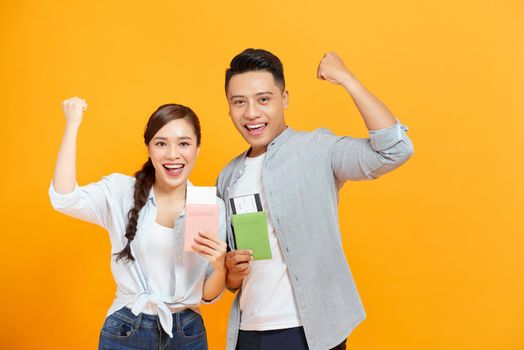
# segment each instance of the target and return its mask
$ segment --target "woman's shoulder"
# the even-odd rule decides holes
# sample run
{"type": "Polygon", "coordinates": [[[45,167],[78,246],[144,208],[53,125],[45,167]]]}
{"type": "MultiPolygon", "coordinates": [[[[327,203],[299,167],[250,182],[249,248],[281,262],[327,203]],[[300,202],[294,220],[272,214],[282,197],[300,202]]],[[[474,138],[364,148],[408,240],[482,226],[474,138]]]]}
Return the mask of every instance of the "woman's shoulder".
{"type": "Polygon", "coordinates": [[[136,180],[134,176],[132,176],[120,173],[112,173],[105,176],[104,177],[106,180],[110,182],[113,186],[126,187],[133,186],[136,180]]]}
{"type": "Polygon", "coordinates": [[[131,192],[132,195],[134,189],[134,185],[136,181],[135,177],[120,173],[112,173],[105,176],[104,179],[108,184],[108,186],[113,194],[120,197],[128,196],[131,192]]]}

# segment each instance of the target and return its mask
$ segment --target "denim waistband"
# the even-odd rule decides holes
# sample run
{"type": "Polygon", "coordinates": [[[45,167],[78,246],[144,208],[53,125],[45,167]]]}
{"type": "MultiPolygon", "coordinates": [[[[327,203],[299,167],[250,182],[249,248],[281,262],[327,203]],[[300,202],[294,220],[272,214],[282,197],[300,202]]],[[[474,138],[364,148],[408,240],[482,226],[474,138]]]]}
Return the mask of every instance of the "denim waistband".
{"type": "MultiPolygon", "coordinates": [[[[130,308],[124,307],[117,311],[112,314],[113,316],[121,319],[130,323],[135,324],[135,327],[154,328],[162,329],[159,319],[158,315],[152,315],[141,313],[135,317],[130,308]]],[[[172,313],[173,319],[173,327],[178,329],[181,322],[188,321],[194,317],[201,316],[196,312],[189,308],[188,309],[184,309],[175,313],[172,313]]]]}

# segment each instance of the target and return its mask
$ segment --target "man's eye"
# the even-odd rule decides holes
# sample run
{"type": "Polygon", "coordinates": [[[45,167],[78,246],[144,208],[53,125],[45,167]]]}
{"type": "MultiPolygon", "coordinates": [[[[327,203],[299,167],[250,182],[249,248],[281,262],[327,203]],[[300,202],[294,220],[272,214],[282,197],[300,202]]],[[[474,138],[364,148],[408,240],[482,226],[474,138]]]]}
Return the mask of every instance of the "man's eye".
{"type": "Polygon", "coordinates": [[[242,100],[236,100],[232,103],[235,105],[240,105],[244,103],[244,101],[242,100]]]}
{"type": "Polygon", "coordinates": [[[268,97],[262,97],[258,100],[260,101],[258,102],[265,103],[270,101],[270,98],[268,97]]]}

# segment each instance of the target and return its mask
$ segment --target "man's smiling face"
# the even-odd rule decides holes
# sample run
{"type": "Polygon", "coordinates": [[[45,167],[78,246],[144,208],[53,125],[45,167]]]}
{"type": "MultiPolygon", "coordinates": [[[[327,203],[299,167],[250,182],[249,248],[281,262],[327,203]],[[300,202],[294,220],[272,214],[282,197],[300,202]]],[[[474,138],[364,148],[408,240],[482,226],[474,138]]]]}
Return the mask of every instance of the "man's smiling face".
{"type": "Polygon", "coordinates": [[[266,71],[251,71],[232,76],[229,82],[227,90],[227,96],[229,107],[229,113],[236,128],[244,138],[252,147],[249,157],[254,157],[264,153],[267,149],[267,145],[286,128],[284,117],[284,111],[288,105],[288,95],[287,91],[283,91],[281,87],[277,85],[271,73],[266,71]]]}

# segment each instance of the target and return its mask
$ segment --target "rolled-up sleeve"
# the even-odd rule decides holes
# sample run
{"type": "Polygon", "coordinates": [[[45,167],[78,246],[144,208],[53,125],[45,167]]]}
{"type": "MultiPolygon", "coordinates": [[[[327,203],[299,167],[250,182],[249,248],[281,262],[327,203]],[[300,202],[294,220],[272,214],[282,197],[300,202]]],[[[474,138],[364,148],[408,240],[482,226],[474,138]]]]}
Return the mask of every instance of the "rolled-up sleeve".
{"type": "Polygon", "coordinates": [[[369,131],[369,138],[338,137],[326,131],[330,136],[324,135],[324,141],[328,140],[327,144],[330,148],[330,159],[332,169],[338,182],[343,182],[347,180],[359,180],[374,179],[391,171],[397,168],[408,160],[413,153],[413,145],[406,133],[407,127],[398,122],[387,128],[371,131],[369,131]]]}
{"type": "Polygon", "coordinates": [[[109,223],[110,217],[111,176],[107,176],[97,182],[89,184],[85,186],[81,186],[75,185],[73,192],[62,194],[55,191],[52,181],[49,190],[49,194],[52,206],[58,211],[75,218],[102,226],[107,229],[109,223]]]}

